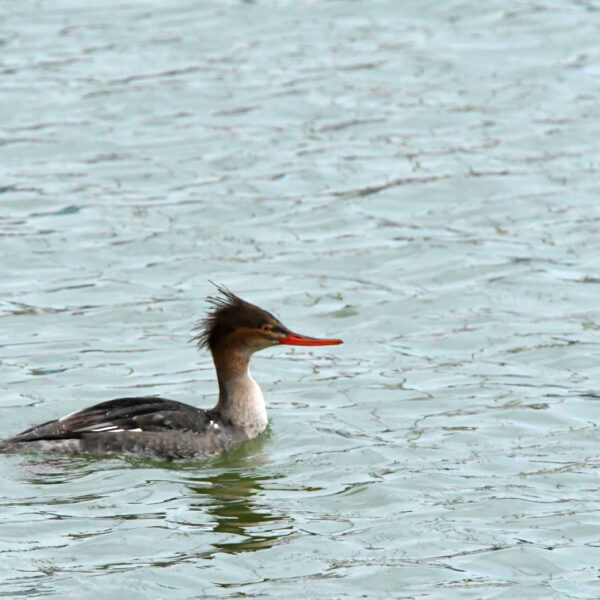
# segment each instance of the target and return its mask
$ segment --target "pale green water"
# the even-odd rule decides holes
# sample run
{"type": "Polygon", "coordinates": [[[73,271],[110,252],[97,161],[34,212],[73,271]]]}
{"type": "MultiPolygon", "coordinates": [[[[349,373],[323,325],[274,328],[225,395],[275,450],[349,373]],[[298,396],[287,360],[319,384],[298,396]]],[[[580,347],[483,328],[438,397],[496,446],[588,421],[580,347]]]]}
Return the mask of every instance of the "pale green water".
{"type": "Polygon", "coordinates": [[[269,350],[255,357],[253,371],[267,398],[271,420],[270,434],[222,458],[196,464],[168,465],[130,461],[1,457],[0,597],[103,599],[282,598],[555,599],[600,597],[600,433],[600,359],[599,8],[597,2],[276,2],[247,2],[3,3],[0,31],[0,325],[1,437],[98,401],[124,395],[155,394],[209,407],[216,390],[210,360],[187,343],[213,279],[272,311],[300,333],[344,337],[343,347],[269,350]]]}

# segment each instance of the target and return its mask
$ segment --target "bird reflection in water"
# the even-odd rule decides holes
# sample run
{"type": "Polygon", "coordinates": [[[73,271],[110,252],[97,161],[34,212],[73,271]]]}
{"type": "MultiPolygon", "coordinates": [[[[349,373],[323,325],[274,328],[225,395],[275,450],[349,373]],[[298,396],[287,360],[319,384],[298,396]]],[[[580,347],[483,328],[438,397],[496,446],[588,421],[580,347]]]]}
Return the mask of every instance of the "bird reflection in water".
{"type": "Polygon", "coordinates": [[[283,515],[274,514],[267,506],[260,504],[257,500],[263,489],[263,481],[270,481],[273,477],[253,477],[248,470],[221,472],[211,477],[190,479],[189,489],[207,500],[189,505],[192,510],[200,510],[214,517],[213,531],[227,539],[235,535],[235,541],[212,542],[212,546],[218,550],[230,553],[252,552],[272,547],[294,533],[289,524],[289,519],[283,515]]]}
{"type": "MultiPolygon", "coordinates": [[[[184,558],[178,553],[177,559],[153,562],[154,566],[165,566],[199,558],[210,558],[220,552],[233,554],[267,549],[287,540],[296,533],[288,515],[273,511],[271,507],[261,500],[268,494],[269,483],[282,477],[280,473],[272,472],[265,463],[265,455],[262,451],[264,444],[268,442],[268,435],[248,442],[239,449],[205,463],[201,461],[183,462],[168,462],[128,457],[124,462],[135,468],[153,468],[179,472],[183,477],[183,483],[190,492],[184,496],[189,510],[203,513],[203,529],[208,525],[215,535],[209,542],[211,549],[197,552],[184,558]],[[206,475],[198,475],[204,468],[206,475]]],[[[71,457],[59,456],[41,461],[34,455],[22,463],[24,479],[33,484],[50,485],[55,484],[63,485],[99,472],[106,473],[105,464],[101,470],[99,462],[83,457],[71,457]]],[[[61,500],[67,504],[104,497],[106,489],[96,493],[78,494],[61,500]]],[[[143,514],[121,514],[120,519],[139,519],[143,514]]],[[[123,469],[123,461],[112,461],[116,470],[123,469]]],[[[195,521],[186,519],[188,525],[195,521]]]]}

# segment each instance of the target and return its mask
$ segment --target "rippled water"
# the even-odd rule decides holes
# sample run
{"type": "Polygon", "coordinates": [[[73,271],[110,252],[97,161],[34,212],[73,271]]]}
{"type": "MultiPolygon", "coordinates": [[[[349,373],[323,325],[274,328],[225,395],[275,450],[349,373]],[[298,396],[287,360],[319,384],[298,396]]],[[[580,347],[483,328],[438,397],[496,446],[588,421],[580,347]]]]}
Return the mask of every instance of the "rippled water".
{"type": "Polygon", "coordinates": [[[187,343],[213,279],[270,310],[298,332],[344,337],[343,347],[265,350],[252,363],[267,398],[271,420],[269,434],[221,458],[186,464],[12,456],[1,457],[0,597],[145,598],[599,598],[600,552],[599,472],[600,372],[599,46],[597,2],[302,2],[258,0],[254,2],[3,3],[0,36],[0,319],[1,437],[112,396],[154,394],[211,407],[216,389],[210,358],[187,343]]]}

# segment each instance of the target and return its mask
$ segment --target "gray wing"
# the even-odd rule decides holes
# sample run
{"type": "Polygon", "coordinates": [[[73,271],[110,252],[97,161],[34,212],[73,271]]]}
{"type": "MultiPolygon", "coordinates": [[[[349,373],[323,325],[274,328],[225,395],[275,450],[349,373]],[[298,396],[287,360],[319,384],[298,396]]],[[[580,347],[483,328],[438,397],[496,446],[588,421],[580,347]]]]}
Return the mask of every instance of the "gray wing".
{"type": "Polygon", "coordinates": [[[68,415],[58,420],[49,422],[27,429],[10,440],[22,442],[38,440],[80,438],[85,434],[97,432],[139,431],[158,432],[175,430],[202,433],[211,425],[212,419],[211,413],[176,401],[152,397],[128,398],[107,401],[68,415]]]}

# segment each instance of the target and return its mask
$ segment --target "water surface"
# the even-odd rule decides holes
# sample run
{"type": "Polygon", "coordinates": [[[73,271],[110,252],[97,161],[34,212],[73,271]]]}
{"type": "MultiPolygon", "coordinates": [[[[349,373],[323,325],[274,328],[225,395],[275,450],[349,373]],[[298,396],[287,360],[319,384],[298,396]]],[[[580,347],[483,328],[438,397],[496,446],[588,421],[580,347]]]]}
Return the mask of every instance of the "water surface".
{"type": "Polygon", "coordinates": [[[2,437],[101,400],[127,395],[157,394],[206,407],[214,404],[216,389],[210,358],[187,342],[214,280],[272,311],[295,331],[345,338],[343,347],[272,349],[255,357],[252,370],[267,398],[271,423],[267,435],[223,457],[187,464],[10,456],[0,460],[4,484],[0,522],[0,596],[56,598],[365,598],[597,598],[600,531],[598,488],[600,225],[599,196],[598,7],[595,2],[302,2],[255,2],[1,3],[0,51],[0,358],[2,437]]]}

